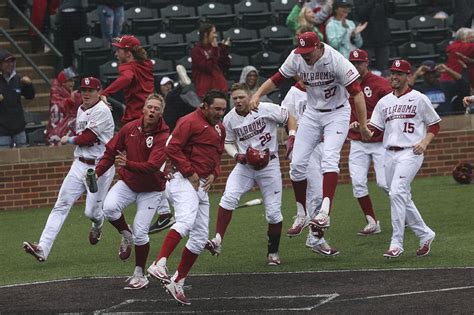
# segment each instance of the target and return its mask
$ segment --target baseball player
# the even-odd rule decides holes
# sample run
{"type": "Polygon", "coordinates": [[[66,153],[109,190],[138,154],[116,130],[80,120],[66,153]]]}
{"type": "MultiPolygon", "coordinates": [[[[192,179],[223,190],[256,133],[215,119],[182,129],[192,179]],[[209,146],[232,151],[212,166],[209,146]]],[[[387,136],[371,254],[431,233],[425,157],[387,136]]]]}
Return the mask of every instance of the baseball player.
{"type": "Polygon", "coordinates": [[[279,248],[283,217],[281,213],[282,183],[278,151],[277,124],[286,124],[290,118],[287,109],[271,103],[261,103],[257,112],[251,112],[249,104],[251,92],[245,83],[237,83],[231,87],[231,97],[235,107],[224,117],[224,124],[226,131],[225,148],[227,153],[238,162],[227,179],[225,191],[219,205],[215,237],[207,243],[206,248],[214,255],[220,254],[223,237],[232,217],[233,212],[237,206],[242,195],[250,190],[256,183],[262,193],[265,206],[266,219],[268,223],[268,246],[267,259],[268,265],[280,265],[279,248]],[[269,150],[269,163],[261,169],[256,169],[248,159],[246,152],[249,147],[260,151],[269,150]]]}
{"type": "Polygon", "coordinates": [[[350,106],[348,100],[349,95],[354,96],[354,102],[359,118],[361,135],[364,140],[371,136],[366,124],[366,113],[364,97],[357,79],[359,75],[354,66],[338,52],[329,46],[320,42],[319,38],[314,32],[305,32],[298,37],[298,47],[291,52],[277,73],[265,82],[252,97],[251,104],[252,109],[258,108],[259,98],[272,90],[287,78],[293,77],[297,81],[303,81],[308,95],[308,104],[299,122],[293,150],[290,176],[295,194],[296,201],[306,210],[307,177],[314,174],[307,174],[307,167],[312,153],[323,136],[324,141],[322,161],[323,183],[323,200],[320,212],[311,220],[310,224],[322,228],[328,228],[330,224],[330,211],[338,180],[340,152],[348,132],[350,116],[350,106]]]}
{"type": "Polygon", "coordinates": [[[114,39],[112,45],[116,47],[115,55],[120,64],[119,69],[119,77],[106,88],[101,94],[101,99],[107,103],[107,96],[123,90],[125,99],[126,106],[125,111],[121,120],[123,124],[141,117],[143,105],[146,99],[154,90],[153,63],[148,59],[146,50],[141,45],[140,41],[134,35],[126,35],[114,39]]]}
{"type": "Polygon", "coordinates": [[[109,107],[99,99],[101,87],[100,81],[93,77],[87,77],[82,79],[80,87],[83,103],[78,109],[76,120],[76,136],[72,137],[66,136],[61,137],[61,144],[72,144],[76,145],[73,162],[70,170],[64,180],[60,189],[57,201],[48,218],[38,244],[26,242],[22,243],[24,250],[35,257],[40,262],[47,260],[54,242],[74,202],[81,196],[83,192],[87,191],[85,214],[92,222],[92,227],[89,234],[89,241],[93,246],[101,239],[104,216],[102,210],[102,205],[113,178],[115,170],[113,166],[98,180],[98,190],[95,194],[90,192],[84,179],[88,169],[94,169],[105,151],[105,144],[113,137],[114,129],[114,122],[109,107]]]}
{"type": "Polygon", "coordinates": [[[172,295],[175,300],[184,305],[190,304],[183,290],[184,281],[198,256],[204,249],[208,238],[209,212],[209,203],[208,192],[215,179],[220,173],[220,159],[224,150],[225,130],[221,120],[227,108],[227,94],[217,90],[210,90],[204,97],[202,106],[179,120],[167,142],[166,151],[167,156],[173,164],[174,174],[169,183],[169,192],[175,211],[176,222],[169,231],[164,240],[159,254],[154,262],[148,269],[149,274],[163,282],[168,293],[172,295]],[[181,260],[174,275],[170,278],[167,274],[167,260],[182,239],[189,234],[189,238],[182,253],[181,260]]]}
{"type": "MultiPolygon", "coordinates": [[[[367,183],[368,172],[371,161],[373,161],[377,185],[388,194],[388,189],[385,178],[384,159],[385,151],[382,145],[383,134],[366,141],[362,141],[360,133],[350,129],[348,135],[350,141],[349,168],[354,196],[357,200],[365,216],[367,223],[365,227],[357,233],[360,236],[373,235],[381,232],[380,223],[376,217],[369,194],[367,183]]],[[[387,80],[372,73],[368,68],[368,53],[364,50],[358,49],[350,52],[349,59],[360,74],[358,80],[361,86],[364,95],[367,112],[367,118],[370,119],[373,110],[378,101],[384,96],[391,92],[392,90],[387,80]]],[[[351,106],[351,127],[358,124],[353,97],[349,99],[351,106]]]]}
{"type": "MultiPolygon", "coordinates": [[[[315,216],[316,212],[320,209],[322,201],[322,177],[321,166],[322,150],[324,143],[320,142],[311,154],[310,161],[308,165],[308,172],[312,174],[308,179],[306,199],[306,209],[311,212],[307,215],[304,207],[297,203],[297,214],[294,222],[292,226],[287,232],[288,237],[294,237],[300,235],[304,228],[309,224],[310,218],[315,216]]],[[[281,106],[286,108],[291,116],[295,118],[294,121],[289,121],[288,125],[289,133],[288,144],[289,150],[289,157],[291,157],[291,143],[294,142],[294,135],[297,127],[296,123],[301,117],[307,105],[307,95],[305,86],[301,82],[297,82],[289,91],[282,102],[281,106]]],[[[338,250],[330,247],[324,238],[324,230],[314,227],[308,234],[306,242],[306,246],[316,253],[325,256],[335,256],[339,254],[338,250]]],[[[291,171],[291,163],[290,165],[290,173],[291,171]]]]}
{"type": "Polygon", "coordinates": [[[120,167],[119,171],[120,179],[110,190],[105,198],[103,210],[106,218],[117,230],[122,236],[119,252],[120,259],[125,260],[130,257],[132,241],[135,246],[135,268],[133,276],[127,279],[127,284],[123,289],[140,289],[146,287],[149,282],[144,273],[150,245],[149,244],[148,229],[155,213],[156,206],[160,203],[162,199],[166,199],[164,192],[166,180],[159,168],[164,164],[166,157],[164,150],[166,141],[169,135],[169,129],[162,117],[165,104],[163,97],[157,94],[151,94],[145,101],[142,118],[125,124],[106,146],[106,150],[103,157],[96,168],[96,173],[99,179],[116,162],[120,167]],[[128,225],[122,212],[127,207],[135,200],[137,204],[137,210],[133,224],[133,240],[132,231],[128,225]]]}
{"type": "Polygon", "coordinates": [[[397,258],[404,252],[403,246],[405,222],[420,240],[420,246],[416,252],[417,257],[426,256],[430,251],[431,244],[435,237],[435,232],[428,227],[423,220],[411,197],[411,184],[422,164],[427,146],[439,131],[439,123],[441,119],[435,111],[427,96],[408,87],[408,78],[411,73],[411,64],[405,60],[395,60],[391,67],[391,84],[393,92],[380,99],[373,112],[370,123],[375,129],[374,137],[384,131],[383,145],[386,150],[385,159],[385,171],[387,184],[390,191],[391,217],[393,231],[390,246],[383,256],[387,258],[397,258]]]}

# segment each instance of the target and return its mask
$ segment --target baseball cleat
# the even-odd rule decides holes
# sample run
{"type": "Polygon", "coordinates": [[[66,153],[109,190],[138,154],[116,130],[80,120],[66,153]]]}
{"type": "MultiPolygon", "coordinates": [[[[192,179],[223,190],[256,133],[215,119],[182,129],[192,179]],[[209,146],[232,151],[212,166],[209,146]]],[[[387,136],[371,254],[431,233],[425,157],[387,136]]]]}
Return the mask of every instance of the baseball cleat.
{"type": "Polygon", "coordinates": [[[127,231],[125,234],[122,234],[122,238],[121,243],[119,248],[119,252],[118,254],[120,259],[123,261],[127,260],[130,256],[132,251],[133,237],[132,233],[131,233],[127,231]]]}
{"type": "Polygon", "coordinates": [[[166,260],[162,258],[162,259],[159,260],[154,262],[153,263],[147,270],[150,275],[155,278],[159,280],[164,284],[166,284],[170,283],[170,278],[167,273],[168,272],[166,264],[166,260]]]}
{"type": "Polygon", "coordinates": [[[220,255],[222,247],[220,242],[215,238],[211,239],[213,240],[208,240],[205,246],[205,250],[206,249],[210,252],[212,256],[216,256],[220,255]]]}
{"type": "Polygon", "coordinates": [[[278,252],[274,253],[269,253],[267,257],[267,264],[270,266],[277,266],[281,264],[280,257],[278,252]]]}
{"type": "Polygon", "coordinates": [[[357,235],[362,236],[366,236],[373,235],[381,233],[380,222],[378,221],[375,223],[369,223],[361,230],[357,233],[357,235]]]}
{"type": "Polygon", "coordinates": [[[400,248],[395,248],[385,251],[384,255],[382,256],[388,259],[397,258],[401,256],[403,254],[404,250],[400,248]]]}
{"type": "Polygon", "coordinates": [[[330,216],[327,214],[320,211],[310,222],[309,224],[312,226],[315,226],[320,228],[325,229],[329,228],[330,224],[330,216]]]}
{"type": "Polygon", "coordinates": [[[35,257],[39,262],[43,262],[47,259],[44,256],[43,250],[35,243],[23,242],[23,244],[22,246],[26,253],[28,253],[35,257]]]}
{"type": "Polygon", "coordinates": [[[416,252],[417,257],[422,257],[427,255],[430,253],[431,245],[435,237],[435,235],[429,239],[421,244],[420,245],[416,252]]]}
{"type": "Polygon", "coordinates": [[[149,234],[157,233],[170,227],[176,222],[175,219],[171,213],[167,213],[165,214],[161,214],[159,215],[157,220],[154,224],[150,226],[149,230],[149,234]]]}
{"type": "Polygon", "coordinates": [[[91,229],[89,233],[89,241],[91,245],[96,245],[100,240],[102,235],[103,219],[102,222],[99,226],[100,227],[96,227],[95,223],[92,223],[92,225],[91,229]]]}
{"type": "Polygon", "coordinates": [[[186,296],[184,292],[183,286],[184,284],[184,279],[179,280],[181,281],[176,282],[173,280],[170,281],[170,283],[164,285],[164,287],[169,294],[178,302],[183,305],[191,305],[191,303],[186,296]]]}
{"type": "Polygon", "coordinates": [[[129,290],[136,290],[144,288],[147,288],[149,281],[146,276],[142,275],[135,275],[130,277],[125,281],[127,284],[124,288],[124,289],[129,290]]]}
{"type": "Polygon", "coordinates": [[[340,254],[340,253],[337,249],[330,247],[330,245],[326,242],[320,244],[312,246],[312,251],[318,254],[329,257],[334,257],[340,254]]]}
{"type": "Polygon", "coordinates": [[[309,218],[306,216],[301,216],[299,215],[295,217],[295,220],[291,228],[289,230],[288,228],[287,235],[289,237],[294,237],[300,235],[304,229],[305,228],[309,225],[309,218]]]}

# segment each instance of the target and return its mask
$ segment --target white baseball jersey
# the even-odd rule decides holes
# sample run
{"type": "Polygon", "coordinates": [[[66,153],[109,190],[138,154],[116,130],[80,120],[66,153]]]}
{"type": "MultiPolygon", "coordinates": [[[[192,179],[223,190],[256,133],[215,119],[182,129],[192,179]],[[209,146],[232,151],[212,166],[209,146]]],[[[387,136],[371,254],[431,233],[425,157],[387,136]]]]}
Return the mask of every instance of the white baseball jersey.
{"type": "Polygon", "coordinates": [[[240,115],[233,108],[224,118],[223,123],[226,129],[226,136],[225,143],[236,143],[238,148],[239,153],[245,153],[249,146],[259,150],[269,149],[271,153],[278,152],[277,129],[277,123],[286,124],[288,119],[288,111],[285,107],[281,107],[272,103],[260,103],[258,112],[252,111],[244,117],[240,115]]]}
{"type": "Polygon", "coordinates": [[[386,148],[393,146],[398,147],[409,148],[422,141],[426,134],[426,127],[438,123],[441,119],[434,109],[430,101],[427,96],[415,90],[411,91],[397,98],[393,93],[390,93],[379,100],[372,114],[370,124],[380,130],[385,130],[383,142],[383,146],[386,148]]]}
{"type": "Polygon", "coordinates": [[[97,159],[101,158],[105,150],[105,145],[110,141],[114,134],[114,122],[112,114],[105,102],[99,101],[96,105],[84,111],[81,105],[78,109],[76,121],[76,131],[79,136],[85,129],[89,129],[97,135],[98,141],[91,146],[76,146],[74,154],[74,158],[82,157],[88,159],[97,159]]]}
{"type": "Polygon", "coordinates": [[[337,51],[328,45],[324,44],[324,52],[320,59],[316,61],[313,65],[308,65],[301,55],[292,51],[279,70],[282,75],[287,78],[293,77],[297,75],[305,84],[308,96],[308,112],[313,112],[317,109],[334,109],[339,106],[347,103],[349,94],[345,87],[355,81],[360,76],[355,67],[342,55],[337,51]]]}
{"type": "Polygon", "coordinates": [[[286,108],[291,116],[298,122],[302,116],[305,109],[307,105],[307,93],[294,86],[292,86],[285,97],[281,104],[281,106],[286,108]]]}

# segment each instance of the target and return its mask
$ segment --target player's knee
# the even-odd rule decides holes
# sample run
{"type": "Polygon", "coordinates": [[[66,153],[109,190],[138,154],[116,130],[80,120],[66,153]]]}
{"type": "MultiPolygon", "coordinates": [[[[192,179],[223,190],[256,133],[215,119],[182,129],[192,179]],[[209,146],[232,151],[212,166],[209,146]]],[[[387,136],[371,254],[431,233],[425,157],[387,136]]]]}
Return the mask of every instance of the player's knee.
{"type": "Polygon", "coordinates": [[[281,213],[281,211],[272,211],[271,213],[267,213],[266,216],[267,223],[272,224],[276,224],[283,221],[283,217],[281,213]]]}
{"type": "Polygon", "coordinates": [[[121,213],[113,203],[109,202],[108,203],[107,200],[104,203],[103,210],[105,218],[109,221],[114,221],[120,218],[121,213]]]}
{"type": "Polygon", "coordinates": [[[144,245],[149,242],[149,238],[147,233],[143,233],[141,232],[139,233],[134,233],[133,236],[133,240],[134,244],[140,246],[144,245]]]}
{"type": "Polygon", "coordinates": [[[353,186],[353,196],[358,199],[368,195],[369,193],[367,186],[360,185],[358,186],[353,186]]]}
{"type": "Polygon", "coordinates": [[[227,194],[224,193],[224,194],[219,204],[219,205],[225,209],[232,210],[234,210],[238,205],[239,200],[237,197],[227,194]]]}
{"type": "Polygon", "coordinates": [[[189,234],[189,230],[190,231],[192,226],[188,223],[184,222],[177,222],[172,226],[172,230],[173,229],[180,234],[183,238],[189,234]]]}
{"type": "Polygon", "coordinates": [[[290,165],[290,179],[294,181],[300,181],[306,179],[307,169],[307,163],[292,161],[290,165]]]}

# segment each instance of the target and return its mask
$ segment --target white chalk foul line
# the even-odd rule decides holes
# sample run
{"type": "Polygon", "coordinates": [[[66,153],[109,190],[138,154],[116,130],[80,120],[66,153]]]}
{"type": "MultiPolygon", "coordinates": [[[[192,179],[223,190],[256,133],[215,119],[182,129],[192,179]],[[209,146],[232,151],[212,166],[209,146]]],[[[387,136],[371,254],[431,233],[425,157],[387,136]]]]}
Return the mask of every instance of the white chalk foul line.
{"type": "MultiPolygon", "coordinates": [[[[233,313],[238,312],[240,313],[244,311],[249,312],[263,312],[286,311],[309,311],[327,303],[339,296],[336,292],[332,294],[300,295],[274,296],[244,296],[224,297],[192,298],[188,299],[192,302],[201,301],[240,300],[279,300],[286,299],[309,298],[322,298],[319,303],[307,307],[293,308],[272,308],[268,309],[264,308],[254,309],[217,310],[207,309],[205,311],[181,310],[176,313],[194,314],[203,313],[233,313]]],[[[151,300],[147,299],[130,299],[108,308],[94,311],[96,315],[110,312],[121,309],[121,307],[135,303],[155,303],[170,302],[170,299],[155,299],[151,300]]],[[[153,311],[153,313],[168,313],[172,312],[175,313],[175,311],[153,311]]],[[[143,312],[131,312],[134,314],[139,314],[143,312]]]]}
{"type": "Polygon", "coordinates": [[[365,300],[381,298],[394,297],[412,295],[419,294],[434,293],[452,291],[461,290],[465,290],[474,289],[474,286],[465,286],[463,287],[456,287],[439,289],[427,290],[419,291],[403,292],[399,293],[387,294],[373,296],[361,297],[357,298],[343,299],[332,301],[332,303],[345,302],[350,301],[365,300]]]}

